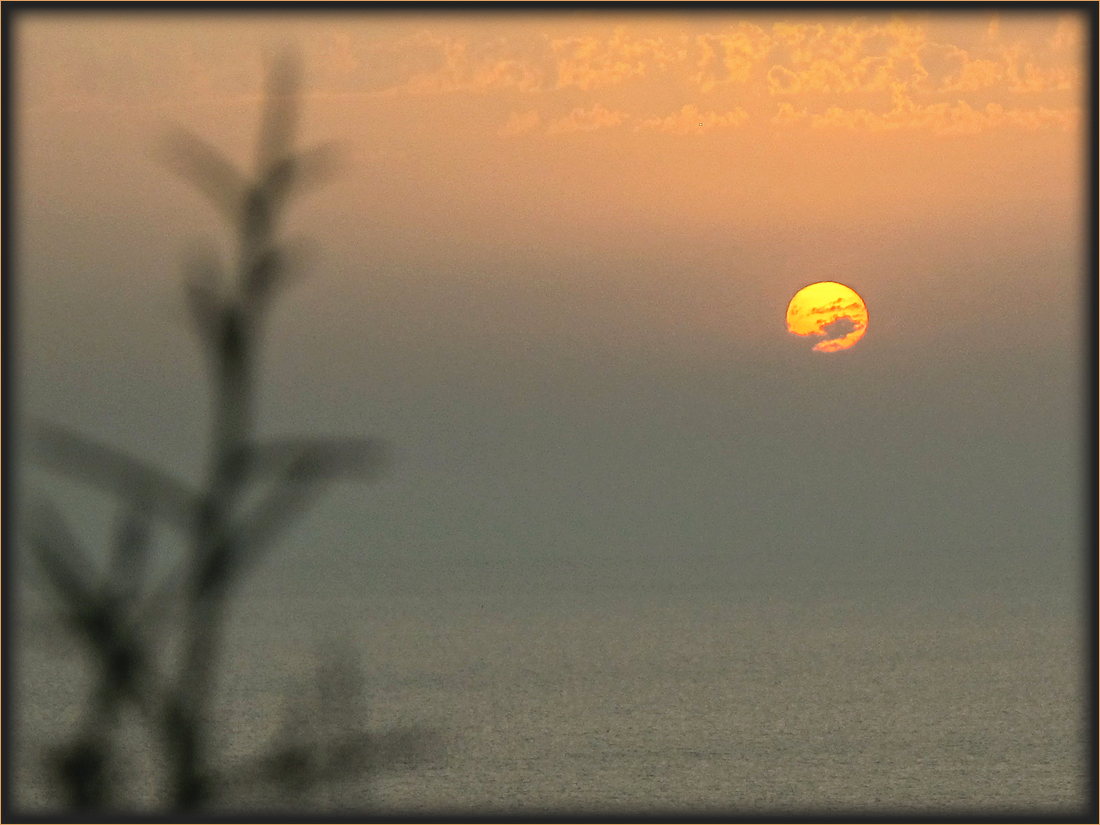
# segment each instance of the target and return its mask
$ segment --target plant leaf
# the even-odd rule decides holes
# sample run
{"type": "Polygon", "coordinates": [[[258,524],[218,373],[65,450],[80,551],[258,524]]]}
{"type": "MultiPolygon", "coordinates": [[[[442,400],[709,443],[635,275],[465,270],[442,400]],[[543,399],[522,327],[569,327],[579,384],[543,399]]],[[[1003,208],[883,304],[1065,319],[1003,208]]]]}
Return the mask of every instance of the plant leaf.
{"type": "Polygon", "coordinates": [[[297,155],[295,176],[291,183],[294,191],[298,193],[318,185],[327,179],[332,177],[342,165],[342,154],[338,144],[331,141],[299,151],[297,155]]]}
{"type": "Polygon", "coordinates": [[[209,345],[215,340],[218,319],[226,302],[223,296],[224,273],[216,255],[209,251],[202,251],[191,254],[184,266],[184,292],[191,315],[200,338],[209,345]]]}
{"type": "Polygon", "coordinates": [[[272,247],[261,254],[246,273],[244,283],[244,293],[248,302],[263,303],[270,297],[275,287],[285,279],[288,262],[285,251],[277,247],[272,247]]]}
{"type": "Polygon", "coordinates": [[[211,144],[180,127],[173,127],[162,141],[161,154],[167,166],[196,187],[223,215],[235,227],[240,221],[246,193],[249,185],[246,177],[230,160],[211,144]]]}
{"type": "Polygon", "coordinates": [[[323,483],[309,477],[306,468],[296,465],[288,469],[284,480],[262,502],[258,504],[231,529],[232,543],[232,555],[226,561],[229,566],[227,575],[238,575],[257,563],[273,544],[275,540],[320,493],[323,483]]]}
{"type": "Polygon", "coordinates": [[[332,175],[339,165],[339,155],[336,142],[327,142],[273,161],[255,187],[255,196],[264,198],[273,220],[277,217],[277,211],[291,196],[316,186],[332,175]]]}
{"type": "Polygon", "coordinates": [[[345,475],[359,479],[375,475],[389,460],[381,442],[373,439],[315,439],[287,438],[254,446],[246,451],[249,477],[276,476],[272,491],[230,530],[233,544],[232,572],[236,573],[255,564],[270,547],[276,539],[311,502],[317,498],[327,484],[345,475]]]}
{"type": "Polygon", "coordinates": [[[194,528],[198,499],[185,484],[124,451],[95,442],[67,428],[45,422],[36,422],[31,433],[33,455],[37,462],[56,471],[120,496],[124,500],[147,500],[149,512],[189,535],[194,528]]]}
{"type": "Polygon", "coordinates": [[[32,504],[26,519],[27,540],[31,547],[37,570],[68,606],[71,611],[84,611],[96,600],[95,572],[75,535],[71,531],[62,513],[49,500],[41,499],[32,504]]]}
{"type": "Polygon", "coordinates": [[[318,480],[341,478],[372,478],[390,463],[389,450],[385,443],[377,439],[349,437],[312,438],[306,437],[285,437],[247,445],[243,450],[246,474],[251,481],[280,475],[286,478],[292,475],[318,480]]]}
{"type": "Polygon", "coordinates": [[[293,52],[288,50],[279,55],[275,60],[268,75],[257,153],[257,179],[266,179],[272,167],[291,154],[298,118],[298,102],[301,74],[300,58],[293,52]]]}
{"type": "Polygon", "coordinates": [[[138,500],[125,510],[125,515],[119,525],[108,583],[112,595],[128,605],[135,602],[143,581],[146,567],[151,529],[147,502],[138,500]]]}

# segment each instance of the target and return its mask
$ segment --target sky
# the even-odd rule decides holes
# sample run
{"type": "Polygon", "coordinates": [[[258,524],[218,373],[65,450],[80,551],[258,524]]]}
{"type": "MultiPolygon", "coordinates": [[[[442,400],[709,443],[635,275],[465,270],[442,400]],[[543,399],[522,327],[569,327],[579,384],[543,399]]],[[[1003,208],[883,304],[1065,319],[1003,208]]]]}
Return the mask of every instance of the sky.
{"type": "MultiPolygon", "coordinates": [[[[394,464],[372,485],[341,484],[285,540],[256,580],[269,591],[358,592],[374,588],[807,587],[1070,585],[1082,575],[1084,531],[1085,157],[1088,21],[1059,12],[918,14],[692,13],[504,12],[213,15],[22,13],[13,36],[16,354],[20,414],[48,419],[143,456],[198,483],[209,415],[204,364],[182,302],[181,265],[198,248],[230,254],[230,237],[204,199],[165,165],[157,147],[179,125],[246,165],[251,163],[266,68],[281,49],[296,48],[303,63],[301,146],[335,140],[343,157],[338,175],[291,207],[286,233],[311,242],[308,272],[275,305],[264,336],[258,416],[262,434],[371,435],[390,445],[394,464]],[[799,288],[833,280],[855,289],[867,304],[867,332],[851,349],[828,354],[786,331],[786,305],[799,288]]],[[[27,466],[21,490],[56,496],[91,543],[109,520],[109,503],[27,466]]]]}

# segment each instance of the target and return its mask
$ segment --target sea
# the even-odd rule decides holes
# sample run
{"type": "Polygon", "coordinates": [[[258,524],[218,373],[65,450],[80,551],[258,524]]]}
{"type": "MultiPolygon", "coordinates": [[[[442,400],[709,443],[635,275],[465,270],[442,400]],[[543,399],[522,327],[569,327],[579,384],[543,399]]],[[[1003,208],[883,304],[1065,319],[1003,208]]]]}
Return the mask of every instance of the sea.
{"type": "MultiPolygon", "coordinates": [[[[1095,788],[1094,695],[1086,695],[1087,632],[1080,598],[1053,590],[910,589],[903,587],[816,588],[640,590],[617,588],[364,594],[338,597],[266,594],[241,600],[230,613],[221,654],[214,727],[217,765],[230,776],[291,729],[292,708],[309,707],[319,669],[334,661],[359,678],[327,715],[327,725],[384,734],[404,731],[425,746],[412,759],[287,798],[286,787],[243,790],[230,809],[313,812],[384,812],[388,816],[652,816],[717,818],[784,816],[1059,817],[1083,810],[1095,788]]],[[[14,799],[19,810],[48,812],[58,799],[41,774],[43,748],[62,740],[78,725],[88,678],[77,649],[23,620],[14,657],[14,799]]],[[[127,736],[135,807],[157,806],[157,751],[133,720],[127,736]]]]}

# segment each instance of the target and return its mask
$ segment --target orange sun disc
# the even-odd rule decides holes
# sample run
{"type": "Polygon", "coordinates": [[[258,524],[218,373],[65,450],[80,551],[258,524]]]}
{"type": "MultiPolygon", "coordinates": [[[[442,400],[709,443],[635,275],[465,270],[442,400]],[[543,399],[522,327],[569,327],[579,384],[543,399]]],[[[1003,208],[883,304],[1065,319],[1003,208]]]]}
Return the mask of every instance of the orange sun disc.
{"type": "Polygon", "coordinates": [[[834,352],[850,348],[865,335],[868,319],[867,308],[863,300],[854,290],[838,282],[826,281],[812,284],[798,291],[791,300],[787,308],[786,319],[788,331],[795,335],[811,337],[817,341],[812,350],[820,352],[834,352]]]}

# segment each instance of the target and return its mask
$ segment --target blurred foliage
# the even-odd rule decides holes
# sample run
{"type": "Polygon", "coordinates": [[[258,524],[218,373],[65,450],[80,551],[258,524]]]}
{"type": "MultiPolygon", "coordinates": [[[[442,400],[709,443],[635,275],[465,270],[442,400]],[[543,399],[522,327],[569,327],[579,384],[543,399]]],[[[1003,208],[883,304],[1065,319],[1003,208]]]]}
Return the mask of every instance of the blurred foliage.
{"type": "Polygon", "coordinates": [[[164,160],[202,193],[233,228],[237,244],[231,266],[207,254],[187,261],[184,288],[190,315],[207,357],[214,400],[206,484],[200,490],[134,456],[54,424],[36,421],[30,434],[34,460],[47,469],[108,492],[121,503],[119,522],[107,569],[99,571],[57,507],[41,496],[30,504],[20,530],[33,559],[34,582],[53,597],[59,620],[94,663],[94,677],[82,719],[70,742],[49,748],[45,761],[65,807],[76,809],[120,809],[128,803],[120,729],[124,709],[134,708],[163,750],[168,769],[164,797],[171,810],[229,806],[248,789],[267,785],[304,799],[311,788],[395,766],[419,764],[436,752],[437,739],[421,729],[366,733],[362,677],[353,656],[344,651],[321,665],[312,694],[290,703],[287,721],[264,755],[222,777],[211,768],[212,686],[228,600],[243,577],[269,552],[281,534],[329,484],[343,479],[372,479],[386,464],[385,448],[374,439],[291,437],[257,442],[252,435],[256,346],[264,313],[301,264],[300,243],[280,241],[277,230],[291,198],[324,181],[337,164],[332,145],[295,151],[300,63],[287,53],[272,64],[262,119],[254,175],[242,171],[207,142],[179,128],[166,137],[164,160]],[[154,527],[158,523],[184,534],[187,552],[162,579],[153,582],[148,574],[154,527]],[[172,639],[181,641],[177,657],[160,655],[172,639]]]}

